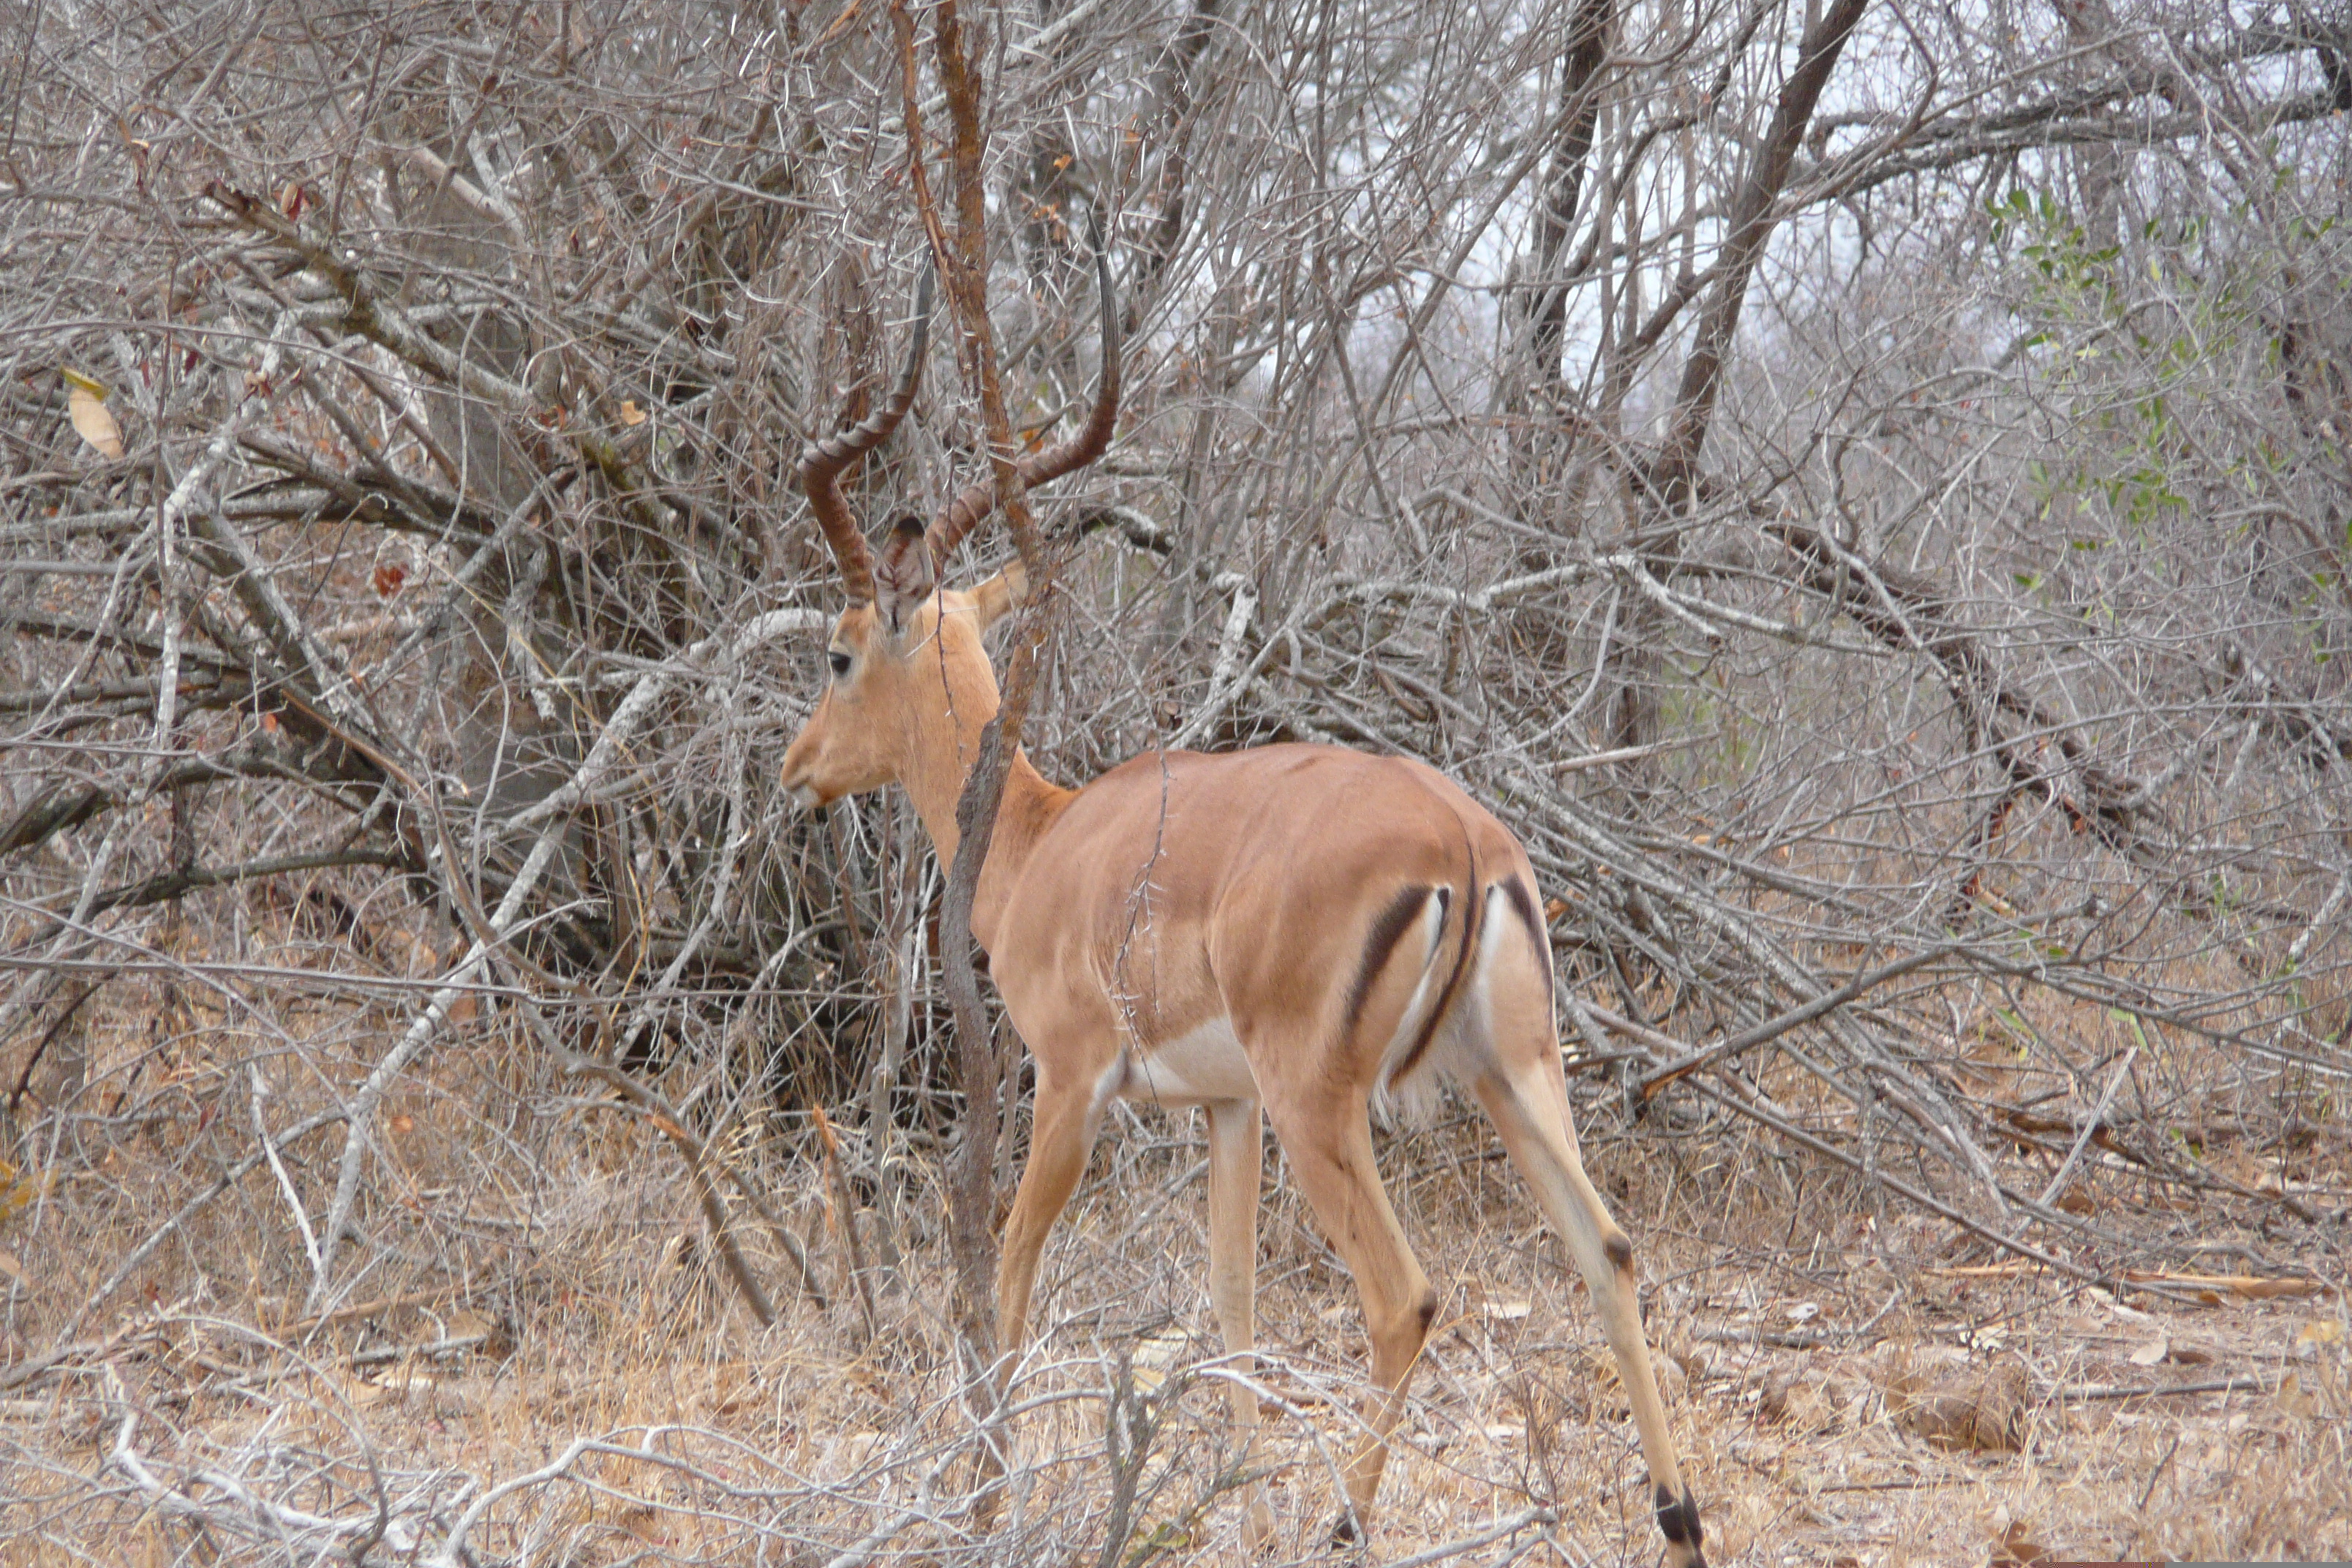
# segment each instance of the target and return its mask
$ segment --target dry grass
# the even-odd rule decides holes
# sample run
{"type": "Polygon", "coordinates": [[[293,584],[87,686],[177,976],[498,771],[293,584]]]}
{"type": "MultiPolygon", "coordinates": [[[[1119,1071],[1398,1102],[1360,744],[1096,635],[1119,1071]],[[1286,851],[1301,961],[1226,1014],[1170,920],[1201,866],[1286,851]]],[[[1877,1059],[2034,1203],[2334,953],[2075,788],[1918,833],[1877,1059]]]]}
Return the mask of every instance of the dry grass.
{"type": "MultiPolygon", "coordinates": [[[[174,1230],[170,1218],[222,1165],[254,1151],[253,1069],[273,1129],[297,1124],[381,1048],[382,1019],[306,1036],[190,997],[89,1022],[80,1119],[54,1123],[50,1178],[6,1225],[8,1357],[21,1370],[61,1335],[90,1347],[0,1394],[0,1564],[310,1560],[320,1542],[285,1536],[287,1511],[366,1521],[379,1484],[396,1524],[378,1558],[431,1553],[483,1491],[559,1463],[562,1475],[515,1487],[468,1528],[479,1562],[823,1562],[896,1521],[880,1561],[1241,1562],[1192,1127],[1180,1118],[1121,1112],[1045,1261],[1042,1341],[1016,1384],[1018,1482],[992,1543],[950,1505],[972,1483],[971,1433],[948,1325],[935,1159],[903,1165],[904,1270],[878,1287],[873,1322],[845,1281],[841,1219],[799,1121],[755,1117],[730,1141],[814,1244],[828,1308],[790,1298],[782,1259],[743,1233],[787,1313],[761,1330],[712,1263],[675,1154],[643,1117],[551,1078],[494,1017],[460,1030],[388,1111],[350,1305],[394,1304],[306,1323],[303,1246],[283,1188],[259,1165],[174,1230]],[[131,1248],[163,1228],[166,1242],[77,1329],[76,1312],[131,1248]],[[1117,1448],[1131,1463],[1133,1504],[1118,1526],[1117,1448]],[[266,1529],[236,1487],[281,1510],[266,1529]]],[[[1717,1562],[1982,1564],[2001,1540],[2074,1557],[2352,1557],[2352,1346],[2341,1292],[2263,1300],[2104,1291],[2055,1277],[1993,1272],[1951,1227],[1880,1204],[1865,1186],[1723,1127],[1596,1135],[1588,1161],[1637,1241],[1668,1392],[1717,1562]],[[1974,1439],[1938,1447],[1923,1413],[1938,1396],[1975,1400],[1974,1439]],[[2086,1392],[2230,1382],[2230,1390],[2165,1397],[2082,1397],[2086,1392]]],[[[1593,1322],[1483,1122],[1460,1115],[1385,1141],[1391,1188],[1444,1304],[1385,1489],[1371,1556],[1396,1562],[1532,1514],[1530,1525],[1460,1552],[1460,1562],[1654,1562],[1639,1455],[1593,1322]]],[[[1323,1558],[1362,1352],[1354,1294],[1285,1183],[1270,1144],[1259,1291],[1276,1562],[1323,1558]]],[[[2246,1242],[2340,1285],[2340,1225],[2296,1228],[2257,1207],[2147,1189],[2095,1159],[2080,1184],[2100,1225],[2206,1229],[2218,1272],[2246,1242]]],[[[2333,1135],[2262,1158],[2215,1135],[2207,1162],[2344,1209],[2347,1145],[2333,1135]]],[[[340,1127],[279,1151],[309,1215],[320,1211],[340,1127]]]]}

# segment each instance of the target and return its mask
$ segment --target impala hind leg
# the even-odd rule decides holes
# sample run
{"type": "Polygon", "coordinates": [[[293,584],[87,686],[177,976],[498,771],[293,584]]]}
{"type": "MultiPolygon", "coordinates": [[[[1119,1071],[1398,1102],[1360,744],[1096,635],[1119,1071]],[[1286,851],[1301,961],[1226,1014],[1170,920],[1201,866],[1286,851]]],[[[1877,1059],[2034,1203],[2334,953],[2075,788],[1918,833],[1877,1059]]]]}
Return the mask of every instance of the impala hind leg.
{"type": "Polygon", "coordinates": [[[1368,1523],[1388,1454],[1388,1437],[1402,1412],[1405,1389],[1436,1311],[1437,1298],[1404,1237],[1376,1170],[1365,1100],[1360,1095],[1338,1109],[1269,1106],[1294,1175],[1330,1244],[1347,1265],[1358,1287],[1371,1349],[1374,1390],[1362,1412],[1368,1433],[1349,1460],[1345,1476],[1349,1510],[1340,1519],[1334,1539],[1347,1539],[1368,1523]]]}
{"type": "MultiPolygon", "coordinates": [[[[1255,1372],[1254,1295],[1262,1154],[1261,1110],[1255,1100],[1214,1101],[1206,1106],[1209,1137],[1210,1292],[1231,1370],[1246,1377],[1255,1372]]],[[[1246,1477],[1254,1464],[1258,1403],[1255,1391],[1238,1383],[1227,1384],[1233,1410],[1236,1470],[1246,1477]]],[[[1244,1542],[1255,1548],[1271,1536],[1272,1516],[1260,1482],[1249,1479],[1243,1489],[1244,1542]]]]}
{"type": "Polygon", "coordinates": [[[1511,1159],[1531,1187],[1549,1222],[1562,1236],[1587,1282],[1632,1407],[1652,1484],[1658,1524],[1667,1542],[1670,1568],[1704,1568],[1701,1525],[1695,1501],[1680,1477],[1678,1459],[1657,1387],[1640,1317],[1630,1240],[1613,1221],[1581,1166],[1560,1072],[1537,1062],[1512,1075],[1495,1068],[1478,1077],[1474,1090],[1501,1134],[1511,1159]]]}

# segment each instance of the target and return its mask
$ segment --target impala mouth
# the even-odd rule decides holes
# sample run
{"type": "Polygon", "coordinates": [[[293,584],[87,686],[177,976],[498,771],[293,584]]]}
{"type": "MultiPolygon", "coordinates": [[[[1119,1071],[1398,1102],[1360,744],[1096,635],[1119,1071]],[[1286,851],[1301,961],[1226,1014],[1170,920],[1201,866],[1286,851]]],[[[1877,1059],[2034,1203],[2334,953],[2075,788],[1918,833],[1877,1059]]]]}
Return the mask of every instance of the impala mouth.
{"type": "Polygon", "coordinates": [[[823,809],[826,803],[818,790],[812,785],[804,784],[787,785],[787,791],[792,800],[802,811],[813,813],[823,809]]]}

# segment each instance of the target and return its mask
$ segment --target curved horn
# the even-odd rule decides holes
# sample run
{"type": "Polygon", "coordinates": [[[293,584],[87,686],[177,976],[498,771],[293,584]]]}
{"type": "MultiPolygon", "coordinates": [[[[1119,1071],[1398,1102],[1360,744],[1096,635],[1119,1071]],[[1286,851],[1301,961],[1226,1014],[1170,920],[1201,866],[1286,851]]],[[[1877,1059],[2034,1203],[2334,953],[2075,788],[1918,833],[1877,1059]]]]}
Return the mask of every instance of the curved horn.
{"type": "Polygon", "coordinates": [[[911,406],[919,382],[925,353],[933,289],[933,269],[927,264],[917,299],[914,334],[904,370],[883,407],[863,422],[807,445],[796,467],[800,482],[838,564],[847,595],[853,604],[870,603],[876,598],[872,555],[862,531],[837,487],[837,476],[851,459],[878,445],[893,432],[911,406]]]}
{"type": "MultiPolygon", "coordinates": [[[[1098,220],[1090,215],[1090,237],[1095,253],[1102,314],[1102,362],[1097,398],[1085,426],[1069,440],[1017,460],[1016,472],[1024,491],[1090,464],[1101,456],[1113,434],[1120,385],[1120,345],[1116,326],[1116,300],[1111,273],[1098,220]]],[[[943,566],[956,545],[995,509],[996,496],[992,476],[966,488],[941,513],[930,529],[934,559],[943,566]]]]}

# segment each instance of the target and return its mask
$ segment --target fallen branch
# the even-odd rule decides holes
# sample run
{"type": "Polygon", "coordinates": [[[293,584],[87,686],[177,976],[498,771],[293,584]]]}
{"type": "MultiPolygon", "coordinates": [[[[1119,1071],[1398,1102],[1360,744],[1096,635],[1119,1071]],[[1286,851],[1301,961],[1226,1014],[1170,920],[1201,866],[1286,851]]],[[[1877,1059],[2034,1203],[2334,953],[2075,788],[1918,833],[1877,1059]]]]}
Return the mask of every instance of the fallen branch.
{"type": "MultiPolygon", "coordinates": [[[[2197,1290],[2231,1294],[2250,1300],[2341,1293],[2341,1286],[2316,1279],[2211,1275],[2200,1273],[2126,1268],[2120,1271],[2120,1278],[2130,1283],[2178,1287],[2197,1290]]],[[[2001,1279],[2029,1277],[2043,1273],[2049,1266],[2045,1261],[2000,1264],[1937,1266],[1920,1270],[1927,1277],[1968,1279],[2001,1279]]]]}
{"type": "MultiPolygon", "coordinates": [[[[1681,1056],[1647,1075],[1638,1087],[1641,1099],[1649,1100],[1669,1084],[1701,1068],[1738,1056],[1855,1000],[1876,986],[1960,952],[1969,944],[1949,943],[1923,950],[1855,977],[1839,987],[1719,1043],[1681,1056]]],[[[1627,1023],[1595,1008],[1595,1015],[1614,1027],[1627,1023]]]]}
{"type": "Polygon", "coordinates": [[[2258,1378],[2237,1377],[2172,1385],[2060,1385],[2050,1390],[2050,1396],[2061,1400],[2093,1402],[2149,1397],[2165,1397],[2218,1393],[2263,1392],[2265,1386],[2258,1378]]]}

